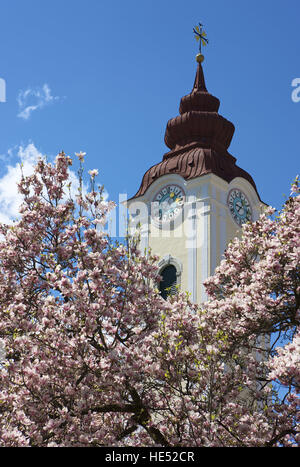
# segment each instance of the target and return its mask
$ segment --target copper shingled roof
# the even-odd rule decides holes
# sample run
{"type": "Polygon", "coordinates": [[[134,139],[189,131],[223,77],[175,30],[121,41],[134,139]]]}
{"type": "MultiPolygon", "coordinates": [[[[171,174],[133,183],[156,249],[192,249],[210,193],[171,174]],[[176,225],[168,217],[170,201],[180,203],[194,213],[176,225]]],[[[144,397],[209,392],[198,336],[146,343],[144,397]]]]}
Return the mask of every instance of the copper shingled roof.
{"type": "Polygon", "coordinates": [[[257,190],[252,177],[245,171],[236,165],[236,159],[227,151],[232,139],[235,129],[233,124],[218,113],[220,100],[208,93],[206,87],[201,63],[198,63],[196,76],[192,92],[181,99],[179,110],[180,115],[168,121],[165,134],[165,143],[171,150],[163,156],[163,160],[149,169],[145,174],[140,187],[134,198],[143,195],[154,181],[163,175],[172,174],[179,174],[186,180],[198,177],[206,174],[213,173],[229,183],[234,177],[241,177],[245,179],[257,190]]]}

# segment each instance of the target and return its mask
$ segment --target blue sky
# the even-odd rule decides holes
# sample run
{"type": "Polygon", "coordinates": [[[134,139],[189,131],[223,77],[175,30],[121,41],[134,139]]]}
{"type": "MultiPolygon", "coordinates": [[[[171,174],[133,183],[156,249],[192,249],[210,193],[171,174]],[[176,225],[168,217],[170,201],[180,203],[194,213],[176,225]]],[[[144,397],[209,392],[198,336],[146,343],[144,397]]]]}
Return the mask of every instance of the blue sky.
{"type": "Polygon", "coordinates": [[[215,0],[203,1],[187,0],[129,0],[125,1],[79,0],[2,0],[0,7],[0,78],[6,82],[6,101],[0,103],[0,209],[6,209],[6,217],[14,202],[13,187],[16,165],[21,159],[30,164],[38,152],[53,157],[62,149],[71,156],[82,150],[86,152],[86,169],[99,168],[99,181],[104,184],[111,198],[118,201],[118,193],[135,194],[145,171],[160,160],[168,149],[163,142],[167,121],[178,114],[180,98],[191,91],[195,76],[197,45],[191,29],[200,21],[204,23],[210,43],[205,50],[204,69],[208,91],[221,100],[220,113],[235,124],[236,130],[229,152],[237,158],[237,163],[253,176],[262,200],[279,209],[289,191],[290,183],[299,172],[300,120],[300,102],[292,101],[292,81],[300,77],[299,0],[215,0]]]}

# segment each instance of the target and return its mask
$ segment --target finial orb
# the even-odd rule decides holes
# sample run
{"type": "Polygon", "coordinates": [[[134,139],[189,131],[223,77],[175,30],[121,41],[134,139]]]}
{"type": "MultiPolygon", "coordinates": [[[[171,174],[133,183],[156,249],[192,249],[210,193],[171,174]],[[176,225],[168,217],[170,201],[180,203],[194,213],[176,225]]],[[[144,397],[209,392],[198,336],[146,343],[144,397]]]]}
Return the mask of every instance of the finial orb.
{"type": "Polygon", "coordinates": [[[204,55],[200,53],[196,55],[196,60],[198,63],[202,63],[204,60],[204,55]]]}

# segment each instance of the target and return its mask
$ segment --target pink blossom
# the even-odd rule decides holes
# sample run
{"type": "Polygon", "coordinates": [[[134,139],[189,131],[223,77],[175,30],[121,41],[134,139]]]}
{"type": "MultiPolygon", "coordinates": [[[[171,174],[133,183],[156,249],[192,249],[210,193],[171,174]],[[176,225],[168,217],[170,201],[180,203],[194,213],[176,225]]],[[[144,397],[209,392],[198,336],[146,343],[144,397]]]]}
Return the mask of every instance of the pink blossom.
{"type": "MultiPolygon", "coordinates": [[[[241,240],[235,240],[228,246],[224,260],[206,284],[210,299],[200,307],[181,294],[163,300],[156,290],[158,257],[141,255],[136,241],[129,238],[129,246],[114,244],[94,227],[95,219],[104,222],[105,216],[115,205],[111,202],[103,202],[101,190],[71,202],[64,199],[64,187],[68,180],[69,157],[60,152],[54,165],[39,160],[33,176],[22,178],[19,185],[23,198],[20,221],[12,227],[0,225],[0,339],[5,352],[1,355],[0,376],[0,446],[13,446],[289,446],[299,445],[299,429],[297,420],[299,381],[299,191],[293,186],[291,197],[276,218],[272,209],[254,223],[245,226],[241,240]],[[288,340],[281,345],[268,339],[277,332],[286,333],[288,340]],[[286,392],[282,398],[277,388],[286,392]]],[[[77,153],[81,163],[86,153],[77,153]]]]}

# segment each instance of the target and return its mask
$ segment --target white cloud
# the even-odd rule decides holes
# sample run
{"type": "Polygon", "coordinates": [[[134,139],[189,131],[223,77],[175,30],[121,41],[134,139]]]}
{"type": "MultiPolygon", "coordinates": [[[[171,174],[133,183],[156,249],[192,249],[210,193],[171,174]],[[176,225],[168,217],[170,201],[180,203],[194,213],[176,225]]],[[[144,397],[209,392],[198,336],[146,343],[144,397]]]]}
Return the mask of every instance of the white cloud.
{"type": "MultiPolygon", "coordinates": [[[[17,148],[15,147],[8,150],[6,159],[14,160],[14,166],[13,163],[6,166],[6,172],[0,179],[0,222],[7,224],[12,224],[14,220],[18,220],[20,218],[19,209],[23,199],[22,195],[18,191],[17,185],[21,178],[22,173],[27,176],[33,173],[35,165],[39,158],[43,158],[47,157],[39,151],[33,143],[30,143],[26,146],[21,145],[17,148]],[[22,165],[22,172],[21,169],[21,163],[22,165]],[[15,153],[17,149],[17,155],[15,153]]],[[[69,180],[71,183],[71,196],[74,200],[77,193],[78,195],[79,181],[77,174],[73,171],[69,169],[69,180]]],[[[87,185],[83,184],[83,191],[85,194],[88,190],[87,185]]],[[[0,160],[5,161],[5,155],[0,155],[0,160]]],[[[65,197],[69,196],[68,192],[65,197]]]]}
{"type": "Polygon", "coordinates": [[[20,90],[17,99],[19,110],[18,117],[28,120],[31,115],[35,110],[40,109],[60,98],[57,96],[53,96],[49,87],[46,83],[41,87],[31,88],[24,90],[20,90]]]}
{"type": "MultiPolygon", "coordinates": [[[[41,153],[37,149],[33,143],[29,143],[26,147],[20,146],[17,154],[18,162],[14,165],[7,165],[6,172],[0,180],[0,222],[10,224],[19,217],[19,207],[22,201],[22,195],[18,193],[17,184],[20,180],[21,176],[21,168],[20,164],[22,163],[22,169],[25,176],[30,175],[33,171],[33,167],[39,157],[43,157],[41,153]]],[[[8,150],[9,157],[12,157],[11,150],[8,150]]]]}

